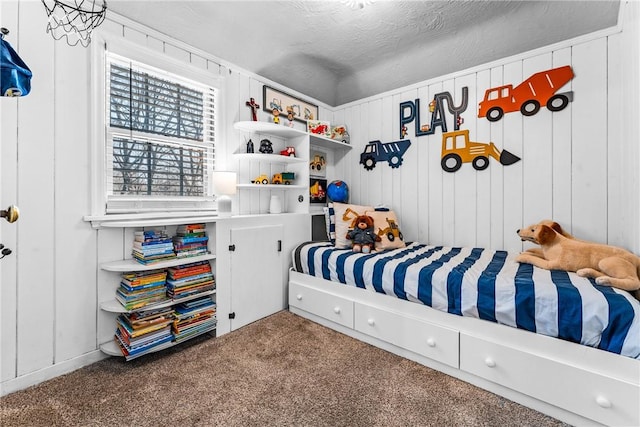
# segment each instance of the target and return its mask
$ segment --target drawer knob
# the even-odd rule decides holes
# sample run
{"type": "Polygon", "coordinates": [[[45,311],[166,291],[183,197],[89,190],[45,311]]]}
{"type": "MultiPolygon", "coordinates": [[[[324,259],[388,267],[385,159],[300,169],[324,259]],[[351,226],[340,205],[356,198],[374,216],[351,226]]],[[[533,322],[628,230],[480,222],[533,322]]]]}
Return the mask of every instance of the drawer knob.
{"type": "Polygon", "coordinates": [[[494,360],[492,358],[488,357],[485,360],[485,362],[486,366],[492,368],[496,366],[496,364],[494,360]]]}
{"type": "Polygon", "coordinates": [[[601,395],[600,395],[596,397],[596,402],[600,407],[605,408],[610,408],[612,405],[610,401],[605,397],[601,395]]]}
{"type": "Polygon", "coordinates": [[[302,301],[302,296],[301,294],[297,294],[296,297],[296,299],[300,301],[301,299],[302,301]]]}
{"type": "Polygon", "coordinates": [[[371,318],[369,320],[368,318],[368,322],[367,320],[368,325],[373,326],[375,325],[375,320],[371,318]]]}
{"type": "Polygon", "coordinates": [[[334,311],[335,314],[340,314],[341,310],[340,307],[335,307],[333,311],[334,311]]]}
{"type": "Polygon", "coordinates": [[[436,345],[436,343],[434,339],[432,338],[428,338],[427,341],[427,345],[430,347],[435,347],[436,345]]]}

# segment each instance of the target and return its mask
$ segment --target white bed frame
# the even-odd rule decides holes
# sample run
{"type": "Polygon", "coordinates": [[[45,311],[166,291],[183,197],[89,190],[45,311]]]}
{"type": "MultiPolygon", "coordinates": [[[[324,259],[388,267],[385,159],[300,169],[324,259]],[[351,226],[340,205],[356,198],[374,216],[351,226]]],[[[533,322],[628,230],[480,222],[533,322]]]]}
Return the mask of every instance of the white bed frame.
{"type": "Polygon", "coordinates": [[[289,306],[291,312],[350,336],[465,381],[568,423],[576,425],[593,425],[640,426],[640,361],[601,350],[478,319],[458,316],[438,311],[427,306],[314,277],[291,270],[289,277],[289,306]]]}

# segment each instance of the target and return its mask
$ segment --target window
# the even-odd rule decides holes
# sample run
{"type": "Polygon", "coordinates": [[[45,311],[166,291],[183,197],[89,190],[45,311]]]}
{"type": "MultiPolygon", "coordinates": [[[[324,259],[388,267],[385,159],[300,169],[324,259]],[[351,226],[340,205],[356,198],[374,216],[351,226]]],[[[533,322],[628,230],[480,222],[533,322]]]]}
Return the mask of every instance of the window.
{"type": "Polygon", "coordinates": [[[216,135],[216,107],[217,89],[203,84],[109,52],[106,63],[106,137],[105,158],[107,212],[119,212],[149,210],[174,210],[213,207],[209,186],[209,177],[214,168],[216,135]]]}

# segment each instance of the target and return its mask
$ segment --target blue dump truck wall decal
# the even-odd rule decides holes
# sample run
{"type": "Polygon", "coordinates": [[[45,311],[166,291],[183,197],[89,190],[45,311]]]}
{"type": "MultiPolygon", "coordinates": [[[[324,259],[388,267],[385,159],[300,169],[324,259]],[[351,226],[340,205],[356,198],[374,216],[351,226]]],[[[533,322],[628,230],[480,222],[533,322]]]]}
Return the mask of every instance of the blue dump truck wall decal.
{"type": "Polygon", "coordinates": [[[410,140],[401,140],[385,143],[378,140],[368,142],[360,156],[360,162],[367,171],[373,170],[378,161],[387,161],[390,167],[397,168],[403,163],[403,156],[411,144],[410,140]]]}

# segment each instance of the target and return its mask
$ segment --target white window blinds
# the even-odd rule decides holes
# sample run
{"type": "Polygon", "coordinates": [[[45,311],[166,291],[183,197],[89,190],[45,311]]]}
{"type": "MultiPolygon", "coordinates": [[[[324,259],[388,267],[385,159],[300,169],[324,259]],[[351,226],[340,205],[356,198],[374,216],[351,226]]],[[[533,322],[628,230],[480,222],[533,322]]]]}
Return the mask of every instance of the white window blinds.
{"type": "Polygon", "coordinates": [[[209,195],[208,178],[214,168],[216,125],[216,89],[115,55],[110,55],[108,59],[107,152],[106,162],[108,207],[110,202],[120,200],[165,200],[174,202],[186,199],[203,198],[209,195]]]}

